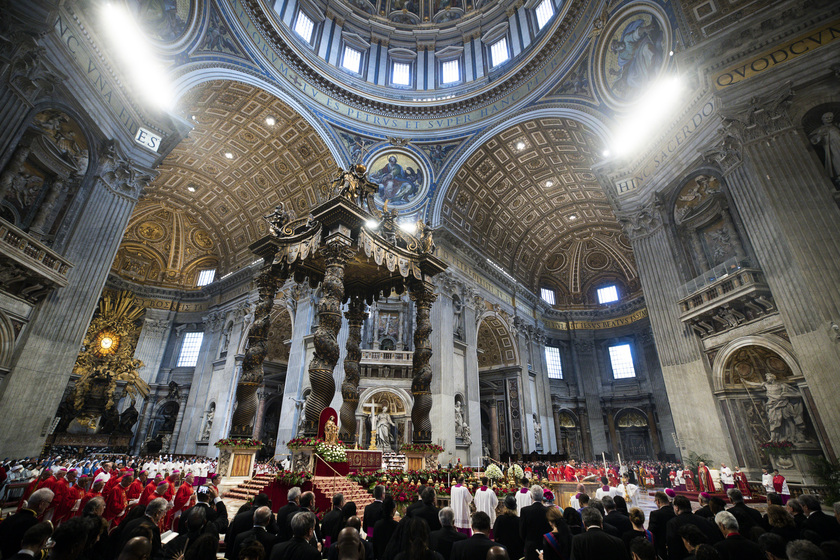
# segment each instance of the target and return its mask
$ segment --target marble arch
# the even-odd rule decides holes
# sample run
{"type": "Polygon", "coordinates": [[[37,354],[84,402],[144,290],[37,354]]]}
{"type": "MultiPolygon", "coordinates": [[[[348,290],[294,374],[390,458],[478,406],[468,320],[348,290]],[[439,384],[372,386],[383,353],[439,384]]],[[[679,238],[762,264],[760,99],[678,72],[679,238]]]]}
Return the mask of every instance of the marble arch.
{"type": "Polygon", "coordinates": [[[8,370],[11,365],[12,355],[14,349],[15,335],[14,328],[10,320],[5,313],[0,311],[0,370],[8,370]]]}
{"type": "MultiPolygon", "coordinates": [[[[517,366],[521,364],[518,347],[509,329],[502,321],[494,311],[486,311],[479,318],[476,330],[476,347],[480,348],[482,341],[482,336],[486,337],[486,342],[491,343],[497,347],[499,352],[497,363],[492,364],[488,367],[503,366],[501,367],[517,366]]],[[[479,370],[482,366],[481,361],[479,358],[479,370]]]]}
{"type": "Polygon", "coordinates": [[[211,67],[186,72],[173,81],[176,101],[180,101],[188,92],[197,86],[207,82],[218,80],[236,81],[259,88],[278,98],[302,117],[316,132],[326,145],[335,161],[341,163],[342,168],[352,162],[344,160],[342,151],[338,145],[334,144],[332,136],[324,127],[321,121],[314,116],[308,107],[274,83],[249,73],[231,68],[211,67]]]}
{"type": "Polygon", "coordinates": [[[369,387],[361,391],[359,398],[356,414],[363,416],[370,415],[362,407],[377,395],[381,393],[390,393],[398,397],[402,403],[404,413],[410,418],[410,412],[413,406],[413,398],[409,392],[402,388],[396,387],[369,387]]]}
{"type": "Polygon", "coordinates": [[[783,359],[791,371],[793,379],[800,379],[804,376],[802,370],[789,342],[781,337],[771,334],[765,334],[741,337],[729,343],[722,348],[715,357],[712,374],[715,392],[724,392],[724,370],[729,359],[737,350],[749,346],[758,346],[766,348],[774,352],[783,359]]]}

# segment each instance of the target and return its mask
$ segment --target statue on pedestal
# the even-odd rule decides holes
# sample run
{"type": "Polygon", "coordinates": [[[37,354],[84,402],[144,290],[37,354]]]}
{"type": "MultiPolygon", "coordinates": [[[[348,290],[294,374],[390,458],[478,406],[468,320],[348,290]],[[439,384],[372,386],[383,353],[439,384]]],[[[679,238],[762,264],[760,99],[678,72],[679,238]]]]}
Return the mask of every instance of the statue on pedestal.
{"type": "Polygon", "coordinates": [[[823,124],[810,133],[809,137],[812,144],[816,146],[821,146],[824,152],[824,164],[826,172],[831,180],[840,187],[840,128],[834,122],[834,114],[831,112],[825,112],[821,118],[823,124]]]}
{"type": "Polygon", "coordinates": [[[388,408],[386,405],[376,417],[376,441],[377,447],[384,451],[389,451],[393,449],[392,429],[395,425],[388,412],[388,408]]]}
{"type": "Polygon", "coordinates": [[[327,421],[324,427],[325,442],[329,445],[338,445],[338,427],[334,420],[332,416],[330,416],[327,421]]]}

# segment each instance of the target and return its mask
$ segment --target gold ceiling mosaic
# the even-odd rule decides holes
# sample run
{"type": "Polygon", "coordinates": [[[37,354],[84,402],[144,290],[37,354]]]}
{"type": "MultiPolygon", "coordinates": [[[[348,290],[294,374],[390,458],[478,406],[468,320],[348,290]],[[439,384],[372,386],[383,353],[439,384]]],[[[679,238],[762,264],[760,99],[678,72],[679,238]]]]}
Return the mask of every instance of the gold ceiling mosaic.
{"type": "Polygon", "coordinates": [[[541,118],[524,122],[500,132],[478,149],[458,172],[446,193],[442,208],[442,220],[445,226],[478,248],[525,285],[535,290],[548,279],[565,294],[565,304],[582,304],[591,303],[587,289],[601,277],[619,279],[629,293],[639,290],[636,268],[629,242],[624,236],[604,193],[591,170],[596,154],[602,150],[599,140],[579,122],[562,118],[541,118]]]}
{"type": "Polygon", "coordinates": [[[217,277],[249,264],[255,259],[247,246],[267,233],[263,216],[280,202],[299,216],[320,199],[319,186],[325,184],[335,171],[336,165],[326,146],[315,131],[300,115],[274,96],[258,88],[232,81],[214,81],[197,86],[178,103],[183,115],[194,122],[195,128],[166,158],[160,168],[160,174],[146,190],[144,201],[178,209],[205,228],[220,262],[217,277]],[[273,119],[274,125],[268,125],[267,119],[273,119]]]}

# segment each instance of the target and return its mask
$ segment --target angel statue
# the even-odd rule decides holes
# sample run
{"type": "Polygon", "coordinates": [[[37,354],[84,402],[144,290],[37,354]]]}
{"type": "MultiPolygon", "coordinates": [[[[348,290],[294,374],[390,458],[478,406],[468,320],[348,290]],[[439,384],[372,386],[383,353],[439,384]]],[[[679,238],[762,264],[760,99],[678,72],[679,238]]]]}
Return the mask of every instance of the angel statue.
{"type": "Polygon", "coordinates": [[[381,212],[377,211],[375,212],[380,220],[378,227],[381,236],[387,241],[393,244],[396,244],[397,230],[396,219],[398,215],[398,210],[388,210],[388,201],[386,200],[381,212]]]}
{"type": "Polygon", "coordinates": [[[432,254],[435,252],[436,246],[433,237],[434,230],[429,221],[424,222],[421,218],[416,223],[416,230],[419,234],[419,241],[420,239],[419,248],[421,253],[427,253],[432,254]]]}
{"type": "Polygon", "coordinates": [[[280,202],[275,208],[275,210],[269,215],[263,217],[268,221],[271,234],[278,237],[281,236],[283,226],[288,223],[291,217],[284,207],[284,203],[280,202]]]}

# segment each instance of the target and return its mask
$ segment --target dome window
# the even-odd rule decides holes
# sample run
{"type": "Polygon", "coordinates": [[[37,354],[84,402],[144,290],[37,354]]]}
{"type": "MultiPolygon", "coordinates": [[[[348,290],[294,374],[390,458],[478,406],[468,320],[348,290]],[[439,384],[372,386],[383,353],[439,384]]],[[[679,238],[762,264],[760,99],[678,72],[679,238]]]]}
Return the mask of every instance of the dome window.
{"type": "Polygon", "coordinates": [[[410,86],[410,64],[399,62],[394,62],[392,68],[392,83],[395,85],[406,86],[410,86]]]}
{"type": "Polygon", "coordinates": [[[206,269],[200,271],[198,277],[197,282],[197,286],[200,287],[208,285],[214,281],[215,277],[216,269],[206,269]]]}
{"type": "Polygon", "coordinates": [[[598,289],[597,292],[598,299],[600,304],[606,304],[618,301],[619,298],[617,288],[615,285],[610,285],[598,289]]]}
{"type": "Polygon", "coordinates": [[[303,11],[299,11],[295,23],[294,30],[305,42],[310,43],[311,41],[312,35],[314,28],[314,23],[312,19],[307,16],[303,11]]]}
{"type": "Polygon", "coordinates": [[[508,48],[507,37],[503,37],[490,45],[491,58],[491,63],[493,68],[498,66],[509,60],[510,56],[508,48]]]}
{"type": "Polygon", "coordinates": [[[361,63],[362,53],[358,50],[349,46],[345,46],[343,54],[342,67],[347,70],[354,73],[359,74],[361,69],[361,63]]]}
{"type": "Polygon", "coordinates": [[[540,30],[550,21],[554,14],[554,6],[552,0],[542,0],[537,6],[535,11],[539,30],[540,30]]]}
{"type": "Polygon", "coordinates": [[[458,59],[456,59],[447,61],[442,64],[442,84],[449,84],[457,82],[460,80],[460,64],[458,59]]]}

